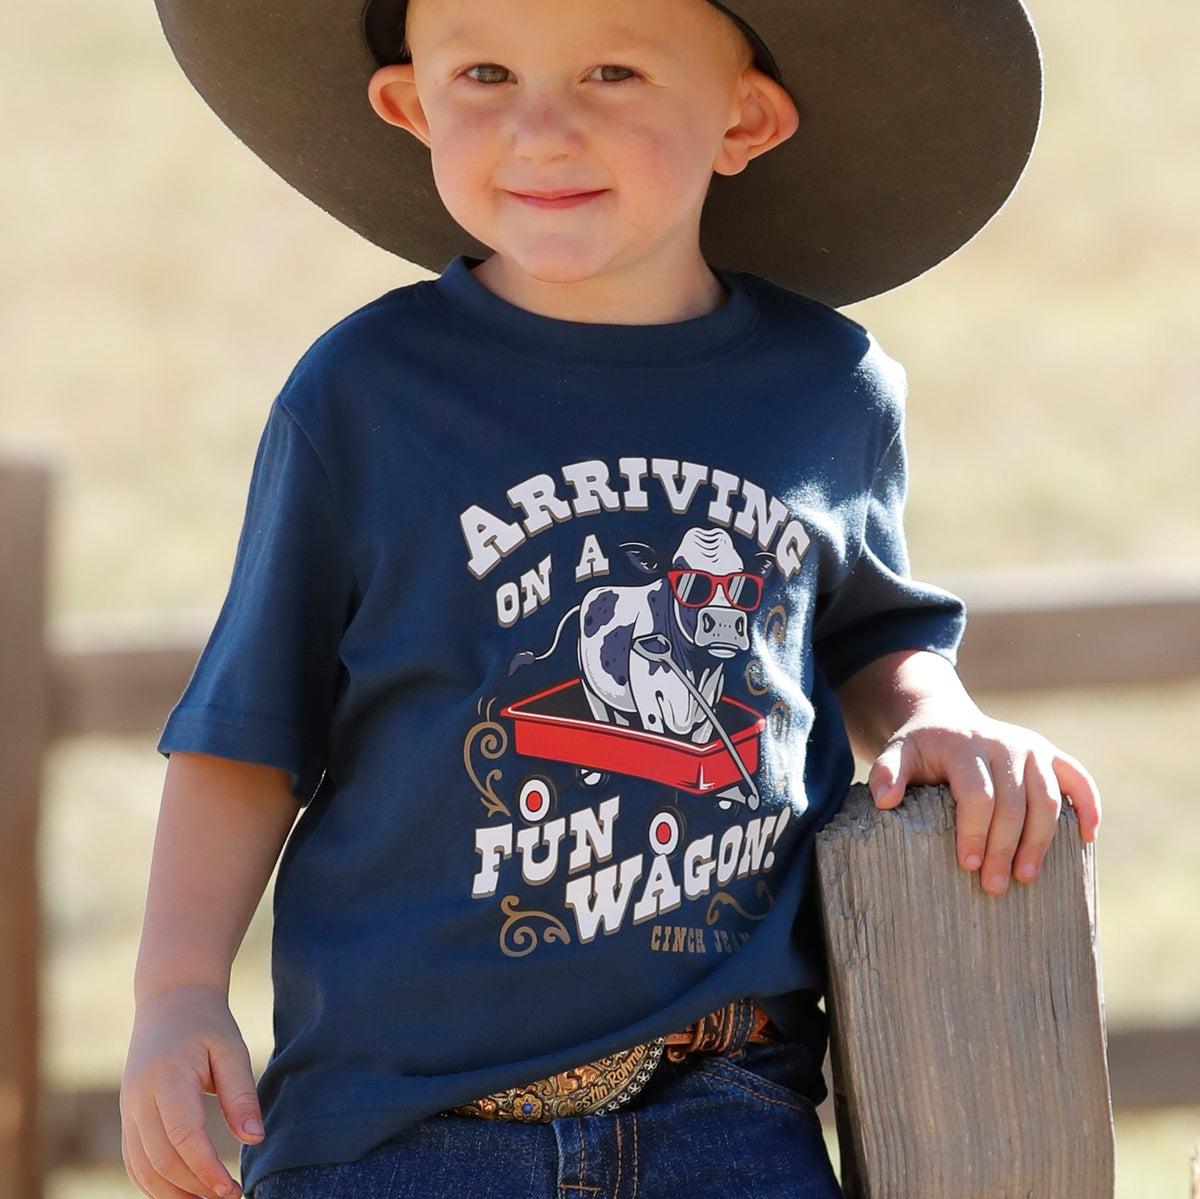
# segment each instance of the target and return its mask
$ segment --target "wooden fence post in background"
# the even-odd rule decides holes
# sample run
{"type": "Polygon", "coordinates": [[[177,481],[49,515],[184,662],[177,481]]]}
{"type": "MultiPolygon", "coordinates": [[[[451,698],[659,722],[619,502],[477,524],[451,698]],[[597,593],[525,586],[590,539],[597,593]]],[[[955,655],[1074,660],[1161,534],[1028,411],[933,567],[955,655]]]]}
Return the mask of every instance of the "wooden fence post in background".
{"type": "Polygon", "coordinates": [[[42,1192],[42,1161],[39,1110],[38,1026],[40,911],[36,855],[40,770],[48,736],[49,671],[44,636],[44,581],[49,478],[47,470],[33,465],[0,464],[0,1199],[38,1199],[42,1192]]]}
{"type": "Polygon", "coordinates": [[[878,812],[865,787],[856,787],[843,812],[818,836],[817,854],[829,952],[835,1107],[847,1199],[1026,1199],[1112,1199],[1114,1184],[1114,1141],[1096,941],[1094,857],[1090,846],[1081,845],[1074,813],[1065,810],[1040,877],[1032,886],[1014,884],[1003,897],[989,896],[955,861],[954,804],[947,788],[911,788],[899,810],[878,812]]]}

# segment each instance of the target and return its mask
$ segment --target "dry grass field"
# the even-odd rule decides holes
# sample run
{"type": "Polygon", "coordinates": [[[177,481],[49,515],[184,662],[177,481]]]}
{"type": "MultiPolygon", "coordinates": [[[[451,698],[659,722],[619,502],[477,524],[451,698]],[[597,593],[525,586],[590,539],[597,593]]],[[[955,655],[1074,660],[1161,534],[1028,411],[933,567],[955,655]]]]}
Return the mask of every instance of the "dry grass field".
{"type": "MultiPolygon", "coordinates": [[[[414,274],[316,211],[237,146],[181,79],[159,34],[150,0],[48,0],[0,9],[0,453],[40,454],[57,468],[51,598],[59,631],[113,619],[129,625],[209,622],[226,584],[254,445],[273,393],[311,340],[345,312],[414,274]]],[[[943,580],[962,570],[1117,563],[1124,569],[1200,569],[1200,388],[1193,360],[1200,337],[1200,7],[1189,0],[1148,0],[1134,9],[1069,0],[1034,3],[1048,62],[1046,124],[1031,170],[1008,209],[971,247],[918,282],[852,310],[910,370],[911,543],[918,572],[943,580]]],[[[1099,854],[1105,980],[1110,1024],[1200,1019],[1200,833],[1192,757],[1200,715],[1198,684],[1004,697],[995,712],[1040,728],[1091,765],[1108,806],[1099,854]]],[[[56,1085],[114,1084],[130,1022],[130,978],[161,767],[149,739],[61,744],[48,764],[42,852],[47,895],[46,1071],[56,1085]]],[[[1184,1196],[1200,1109],[1120,1118],[1117,1143],[1120,1199],[1184,1196]]],[[[234,999],[261,1065],[270,1036],[264,974],[269,932],[260,917],[239,963],[234,999]]],[[[53,1199],[134,1195],[122,1179],[64,1173],[54,1180],[53,1199]]]]}

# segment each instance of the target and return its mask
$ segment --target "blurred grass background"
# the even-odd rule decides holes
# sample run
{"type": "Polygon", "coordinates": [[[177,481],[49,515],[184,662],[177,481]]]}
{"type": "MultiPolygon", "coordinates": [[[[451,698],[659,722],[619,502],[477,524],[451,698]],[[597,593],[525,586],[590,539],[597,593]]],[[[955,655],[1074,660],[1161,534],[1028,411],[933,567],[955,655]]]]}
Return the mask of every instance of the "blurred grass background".
{"type": "MultiPolygon", "coordinates": [[[[100,621],[209,623],[227,582],[254,446],[273,394],[310,341],[347,311],[416,275],[317,211],[236,144],[183,81],[160,35],[149,0],[48,0],[0,10],[0,452],[41,454],[57,467],[50,606],[63,630],[100,621]]],[[[973,245],[923,279],[852,310],[910,370],[911,546],[917,573],[943,580],[964,569],[1120,562],[1125,570],[1200,565],[1200,392],[1193,360],[1200,339],[1200,73],[1200,7],[1191,0],[1147,0],[1135,9],[1076,0],[1041,0],[1033,5],[1047,57],[1046,123],[1028,175],[1005,212],[973,245]]],[[[1004,697],[991,710],[1040,729],[1090,765],[1107,804],[1099,855],[1105,981],[1110,1025],[1200,1019],[1200,837],[1191,756],[1200,717],[1200,683],[1004,697]]],[[[131,1019],[130,980],[162,766],[149,738],[61,743],[48,763],[42,852],[47,893],[46,1071],[55,1086],[114,1085],[131,1019]]],[[[1185,1195],[1188,1148],[1200,1133],[1200,1109],[1118,1118],[1119,1197],[1185,1195]]],[[[260,1066],[269,1045],[266,922],[259,916],[238,966],[233,998],[260,1066]]],[[[53,1199],[135,1195],[122,1176],[62,1171],[53,1181],[53,1199]]]]}

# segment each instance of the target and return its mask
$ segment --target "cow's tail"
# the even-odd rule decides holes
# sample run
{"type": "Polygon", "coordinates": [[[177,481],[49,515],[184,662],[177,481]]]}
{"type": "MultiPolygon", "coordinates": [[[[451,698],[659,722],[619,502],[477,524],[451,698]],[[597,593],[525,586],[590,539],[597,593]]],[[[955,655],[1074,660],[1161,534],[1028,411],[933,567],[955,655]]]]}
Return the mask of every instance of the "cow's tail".
{"type": "Polygon", "coordinates": [[[577,604],[565,613],[558,625],[553,642],[549,648],[541,654],[536,654],[530,650],[523,650],[514,655],[509,664],[508,675],[514,674],[520,668],[533,662],[542,660],[550,656],[557,648],[567,622],[580,611],[581,605],[577,604]]]}

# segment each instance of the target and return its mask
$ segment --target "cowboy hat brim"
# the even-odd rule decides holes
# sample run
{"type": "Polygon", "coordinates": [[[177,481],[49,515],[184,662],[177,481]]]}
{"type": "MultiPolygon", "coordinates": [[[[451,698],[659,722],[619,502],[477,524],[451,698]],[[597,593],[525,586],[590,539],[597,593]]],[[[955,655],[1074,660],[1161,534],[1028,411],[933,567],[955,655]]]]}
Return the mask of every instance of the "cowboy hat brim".
{"type": "MultiPolygon", "coordinates": [[[[1041,112],[1041,62],[1036,38],[1021,0],[872,0],[866,5],[830,0],[727,0],[723,5],[759,34],[802,115],[798,133],[735,176],[714,176],[702,223],[701,248],[714,266],[752,272],[836,307],[897,287],[943,260],[973,237],[1001,207],[1019,179],[1035,140],[1041,112]]],[[[367,82],[379,63],[364,38],[362,0],[310,0],[291,6],[272,0],[156,0],[164,32],[185,74],[226,125],[285,180],[362,236],[414,263],[439,271],[455,254],[488,254],[449,217],[438,198],[426,147],[378,119],[367,101],[367,82]]]]}

